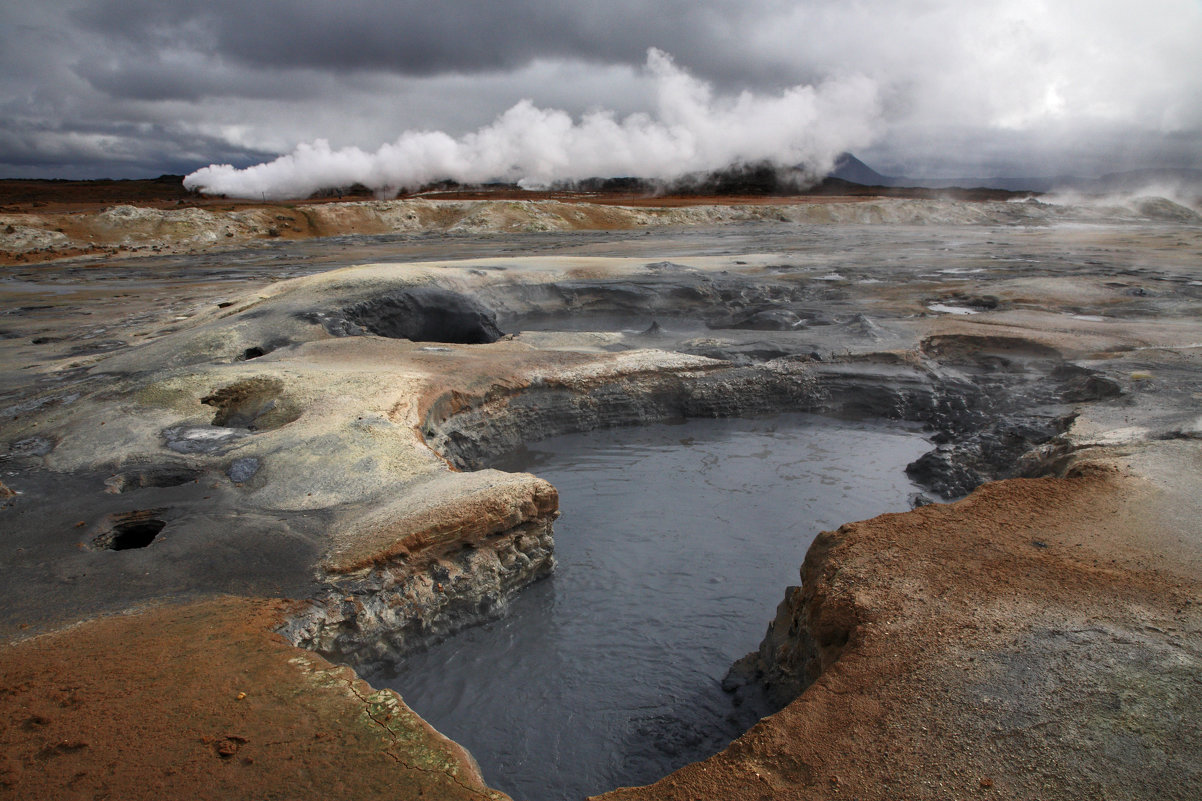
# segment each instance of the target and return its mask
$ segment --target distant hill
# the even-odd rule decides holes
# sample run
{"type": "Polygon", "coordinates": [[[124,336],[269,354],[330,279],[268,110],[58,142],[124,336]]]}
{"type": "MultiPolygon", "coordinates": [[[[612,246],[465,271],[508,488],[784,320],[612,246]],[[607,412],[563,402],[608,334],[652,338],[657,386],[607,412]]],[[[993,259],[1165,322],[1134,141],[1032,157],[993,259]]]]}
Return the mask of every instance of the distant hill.
{"type": "Polygon", "coordinates": [[[886,175],[878,172],[850,153],[845,152],[839,156],[829,177],[867,186],[903,188],[948,189],[952,188],[967,189],[981,188],[1020,192],[1027,191],[1044,192],[1049,190],[1060,181],[1073,179],[1047,178],[973,177],[938,179],[886,175]]]}
{"type": "Polygon", "coordinates": [[[1109,173],[1091,181],[1083,181],[1082,186],[1096,192],[1116,192],[1137,191],[1151,187],[1159,187],[1176,188],[1180,190],[1190,190],[1202,197],[1202,170],[1190,169],[1145,169],[1139,170],[1109,173]]]}
{"type": "Polygon", "coordinates": [[[828,177],[866,186],[898,186],[903,184],[894,182],[906,180],[880,174],[852,154],[845,152],[837,158],[834,169],[828,177]]]}
{"type": "Polygon", "coordinates": [[[1065,190],[1096,194],[1137,192],[1148,188],[1163,187],[1189,192],[1202,196],[1202,170],[1186,169],[1144,169],[1110,173],[1097,178],[1086,178],[1071,175],[1030,177],[969,177],[938,179],[885,175],[878,172],[850,153],[844,153],[837,159],[835,167],[828,177],[866,186],[930,188],[995,189],[1016,192],[1047,192],[1065,190]]]}

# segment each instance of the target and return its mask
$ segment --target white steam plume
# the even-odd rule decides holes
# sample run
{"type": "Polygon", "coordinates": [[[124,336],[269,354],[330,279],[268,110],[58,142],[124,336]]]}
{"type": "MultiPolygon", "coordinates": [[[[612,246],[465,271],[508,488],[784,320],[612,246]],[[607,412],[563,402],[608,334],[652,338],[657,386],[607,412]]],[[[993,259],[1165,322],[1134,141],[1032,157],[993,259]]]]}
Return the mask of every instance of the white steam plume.
{"type": "Polygon", "coordinates": [[[769,162],[787,166],[802,165],[818,178],[830,169],[841,152],[869,144],[875,136],[879,113],[875,83],[864,77],[842,78],[815,86],[797,85],[771,97],[744,92],[735,97],[715,97],[711,87],[676,66],[669,55],[651,48],[645,68],[655,80],[657,99],[656,115],[636,113],[619,120],[612,111],[591,111],[576,121],[566,111],[537,108],[529,99],[519,102],[487,126],[457,139],[440,131],[408,131],[371,154],[354,146],[333,150],[325,139],[300,145],[290,154],[244,169],[212,164],[185,177],[185,187],[234,197],[282,199],[307,196],[319,190],[360,183],[382,194],[447,179],[463,183],[510,181],[529,188],[594,177],[636,177],[661,180],[741,163],[769,162]]]}

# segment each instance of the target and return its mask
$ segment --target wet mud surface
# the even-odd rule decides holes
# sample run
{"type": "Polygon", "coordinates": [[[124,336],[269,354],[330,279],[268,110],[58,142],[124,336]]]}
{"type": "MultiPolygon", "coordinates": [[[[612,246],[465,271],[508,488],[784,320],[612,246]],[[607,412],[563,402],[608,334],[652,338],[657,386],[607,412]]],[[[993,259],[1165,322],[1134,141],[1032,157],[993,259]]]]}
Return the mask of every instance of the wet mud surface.
{"type": "MultiPolygon", "coordinates": [[[[741,665],[743,681],[767,688],[789,704],[715,757],[631,794],[646,797],[943,797],[998,789],[1011,797],[1187,797],[1196,784],[1192,715],[1149,715],[1148,698],[1190,710],[1197,702],[1198,585],[1202,556],[1197,510],[1202,369],[1202,227],[1172,210],[1050,212],[1040,206],[889,201],[860,220],[712,223],[698,227],[582,232],[392,234],[277,243],[189,256],[78,260],[6,267],[0,280],[0,560],[8,576],[0,594],[6,658],[32,667],[21,686],[49,694],[61,670],[52,653],[102,624],[79,621],[220,596],[296,599],[267,626],[319,653],[365,667],[506,611],[523,586],[551,571],[556,490],[533,476],[479,468],[528,439],[656,421],[797,411],[921,427],[933,446],[907,469],[930,506],[825,533],[809,551],[800,589],[780,587],[754,628],[769,635],[741,665]],[[1133,767],[1151,760],[1165,769],[1153,787],[1133,767]],[[1086,764],[1091,747],[1113,758],[1086,764]]],[[[10,788],[29,788],[46,745],[17,724],[6,729],[10,788]]],[[[116,738],[72,749],[75,782],[96,793],[99,762],[121,764],[127,747],[116,738]]],[[[179,712],[145,698],[148,725],[174,730],[179,712]]],[[[115,678],[138,652],[112,648],[115,678]]]]}
{"type": "Polygon", "coordinates": [[[569,435],[536,442],[495,465],[510,470],[529,470],[552,482],[559,489],[562,515],[556,522],[556,572],[526,590],[502,619],[460,633],[366,678],[375,686],[395,688],[420,715],[472,752],[489,783],[518,799],[580,798],[618,786],[644,783],[717,752],[775,707],[765,698],[724,692],[721,683],[732,663],[759,645],[764,611],[776,603],[817,531],[886,511],[907,509],[914,486],[904,476],[904,466],[929,447],[919,435],[881,426],[844,423],[806,414],[765,418],[691,421],[569,435]]]}

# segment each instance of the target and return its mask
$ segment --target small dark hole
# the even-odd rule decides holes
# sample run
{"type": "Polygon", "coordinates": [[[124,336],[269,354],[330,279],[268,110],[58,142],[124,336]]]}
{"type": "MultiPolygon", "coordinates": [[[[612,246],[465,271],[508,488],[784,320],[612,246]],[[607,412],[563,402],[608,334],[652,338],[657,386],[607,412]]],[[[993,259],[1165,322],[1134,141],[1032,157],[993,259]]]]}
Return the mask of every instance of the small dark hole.
{"type": "Polygon", "coordinates": [[[110,550],[122,550],[142,548],[147,547],[165,527],[165,522],[158,520],[141,520],[128,522],[119,524],[114,527],[110,546],[110,550]]]}
{"type": "Polygon", "coordinates": [[[249,360],[261,357],[261,356],[265,355],[266,351],[259,347],[252,347],[245,350],[243,356],[243,360],[249,360]]]}

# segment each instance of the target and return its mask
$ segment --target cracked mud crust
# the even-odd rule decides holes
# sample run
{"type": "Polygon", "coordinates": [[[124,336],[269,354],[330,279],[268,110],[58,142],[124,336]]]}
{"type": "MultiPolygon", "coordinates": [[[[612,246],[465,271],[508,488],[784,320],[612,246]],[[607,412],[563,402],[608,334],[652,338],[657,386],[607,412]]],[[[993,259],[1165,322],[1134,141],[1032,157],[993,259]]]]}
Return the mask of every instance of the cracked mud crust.
{"type": "Polygon", "coordinates": [[[186,606],[169,606],[101,619],[11,646],[0,653],[0,798],[310,799],[359,798],[506,799],[505,795],[486,789],[467,753],[428,727],[391,691],[374,691],[347,669],[295,649],[268,631],[284,609],[282,602],[227,599],[186,606]]]}

